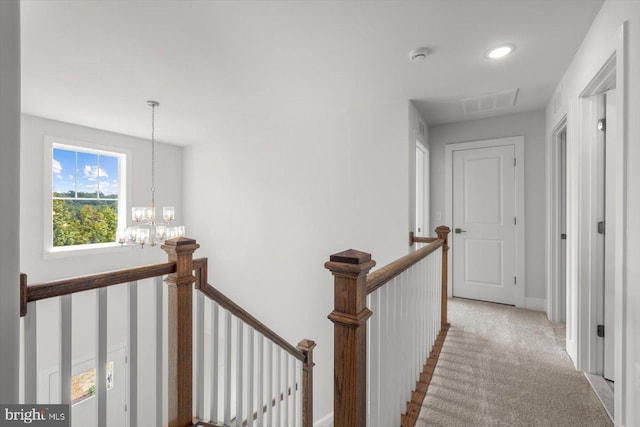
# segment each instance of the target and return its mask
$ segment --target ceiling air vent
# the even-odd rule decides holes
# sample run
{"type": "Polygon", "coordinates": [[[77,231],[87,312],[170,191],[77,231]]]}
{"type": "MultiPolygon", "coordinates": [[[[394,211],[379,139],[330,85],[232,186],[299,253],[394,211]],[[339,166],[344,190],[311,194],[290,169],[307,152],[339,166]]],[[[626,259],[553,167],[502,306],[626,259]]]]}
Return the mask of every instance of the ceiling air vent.
{"type": "Polygon", "coordinates": [[[478,97],[466,98],[461,101],[464,113],[466,115],[484,114],[506,109],[514,107],[519,89],[512,89],[512,90],[483,95],[478,97]]]}

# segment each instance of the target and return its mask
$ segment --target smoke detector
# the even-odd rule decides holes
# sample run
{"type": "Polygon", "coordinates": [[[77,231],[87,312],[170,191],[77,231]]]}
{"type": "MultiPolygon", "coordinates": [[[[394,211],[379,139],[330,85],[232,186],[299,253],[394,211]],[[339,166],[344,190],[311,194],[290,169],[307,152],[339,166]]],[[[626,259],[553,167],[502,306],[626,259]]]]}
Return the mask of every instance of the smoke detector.
{"type": "Polygon", "coordinates": [[[409,57],[412,62],[418,62],[423,60],[430,54],[430,50],[429,49],[425,47],[421,47],[416,49],[409,52],[409,57]]]}

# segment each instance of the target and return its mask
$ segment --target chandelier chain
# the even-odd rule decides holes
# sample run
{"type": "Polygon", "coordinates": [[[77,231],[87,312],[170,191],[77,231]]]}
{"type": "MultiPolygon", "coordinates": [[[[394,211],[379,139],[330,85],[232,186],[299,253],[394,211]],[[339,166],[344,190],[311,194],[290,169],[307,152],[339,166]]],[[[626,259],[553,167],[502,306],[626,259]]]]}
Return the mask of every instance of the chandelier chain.
{"type": "Polygon", "coordinates": [[[156,105],[152,103],[152,113],[151,146],[152,153],[151,158],[151,178],[152,182],[151,191],[151,198],[152,208],[155,209],[155,109],[156,105]]]}

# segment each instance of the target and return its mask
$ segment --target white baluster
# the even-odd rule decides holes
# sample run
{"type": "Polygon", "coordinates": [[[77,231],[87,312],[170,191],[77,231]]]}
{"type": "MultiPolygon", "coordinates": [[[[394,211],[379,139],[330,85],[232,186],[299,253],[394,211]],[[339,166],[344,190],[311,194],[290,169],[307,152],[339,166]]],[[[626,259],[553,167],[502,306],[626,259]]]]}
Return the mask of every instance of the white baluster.
{"type": "Polygon", "coordinates": [[[274,412],[275,412],[275,425],[279,427],[281,426],[281,407],[282,409],[281,400],[282,384],[281,377],[282,373],[281,372],[281,351],[278,346],[276,349],[276,370],[275,374],[276,386],[276,404],[274,412]]]}
{"type": "Polygon", "coordinates": [[[370,295],[369,307],[373,314],[369,320],[368,328],[369,336],[368,342],[369,344],[368,356],[369,354],[368,367],[369,372],[368,379],[368,425],[372,427],[380,427],[379,419],[380,415],[380,377],[381,373],[380,368],[380,353],[381,349],[380,336],[380,320],[382,316],[380,301],[380,289],[370,295]]]}
{"type": "Polygon", "coordinates": [[[244,326],[242,321],[238,318],[236,320],[236,334],[237,338],[236,345],[236,365],[235,363],[236,371],[236,403],[235,414],[236,412],[235,421],[236,427],[242,427],[243,421],[243,407],[242,403],[243,395],[243,332],[244,326]]]}
{"type": "Polygon", "coordinates": [[[163,404],[164,400],[164,365],[163,361],[164,347],[163,321],[164,317],[163,313],[164,303],[164,285],[162,277],[158,277],[154,279],[155,319],[156,355],[155,378],[155,425],[159,426],[163,425],[164,413],[165,404],[163,404]]]}
{"type": "Polygon", "coordinates": [[[196,302],[195,306],[196,314],[194,318],[195,348],[195,371],[194,375],[195,379],[196,393],[195,399],[196,405],[196,415],[200,420],[205,420],[204,407],[204,401],[205,397],[204,392],[205,364],[204,360],[205,352],[205,334],[204,330],[205,320],[205,308],[204,294],[195,288],[193,290],[196,296],[196,302]]]}
{"type": "Polygon", "coordinates": [[[261,335],[258,336],[257,373],[257,386],[256,384],[257,392],[257,423],[259,427],[262,427],[264,424],[264,415],[263,406],[265,401],[264,398],[264,337],[261,335]]]}
{"type": "Polygon", "coordinates": [[[60,296],[60,339],[60,404],[71,404],[71,388],[72,366],[72,295],[60,296]]]}
{"type": "Polygon", "coordinates": [[[283,377],[284,375],[283,381],[284,385],[283,398],[283,421],[282,423],[283,427],[288,427],[289,423],[289,366],[288,361],[289,363],[289,358],[287,354],[285,354],[283,360],[283,377]]]}
{"type": "Polygon", "coordinates": [[[292,412],[293,416],[292,421],[292,427],[296,427],[298,423],[298,392],[297,381],[298,363],[297,359],[293,358],[292,361],[292,412]]]}
{"type": "Polygon", "coordinates": [[[106,376],[107,352],[107,320],[108,288],[101,288],[97,290],[96,301],[96,347],[97,361],[95,382],[97,402],[97,423],[98,427],[106,427],[107,423],[107,399],[106,376]]]}
{"type": "Polygon", "coordinates": [[[127,313],[129,326],[127,339],[128,343],[127,347],[128,351],[128,372],[129,392],[127,397],[128,403],[128,410],[129,426],[136,426],[138,423],[137,419],[138,399],[138,309],[138,286],[136,281],[127,284],[127,290],[128,308],[127,313]]]}
{"type": "Polygon", "coordinates": [[[211,358],[211,382],[210,386],[211,390],[210,415],[210,421],[215,424],[218,420],[219,388],[219,349],[220,345],[219,322],[219,307],[216,302],[212,301],[210,314],[211,334],[211,346],[210,350],[211,358]]]}
{"type": "Polygon", "coordinates": [[[254,329],[248,326],[247,341],[247,353],[248,357],[247,370],[248,368],[247,377],[247,388],[246,392],[247,410],[247,426],[252,427],[254,424],[254,409],[253,405],[254,401],[254,329]]]}
{"type": "Polygon", "coordinates": [[[27,313],[24,319],[24,338],[25,342],[24,353],[25,396],[24,403],[29,404],[36,404],[37,403],[37,314],[37,302],[30,302],[27,306],[27,313]]]}
{"type": "Polygon", "coordinates": [[[273,427],[273,413],[272,415],[273,408],[272,401],[274,393],[273,390],[273,344],[269,339],[267,347],[267,370],[266,374],[267,382],[267,396],[266,406],[267,410],[266,413],[266,417],[267,427],[273,427]]]}
{"type": "Polygon", "coordinates": [[[224,422],[226,426],[230,425],[231,417],[231,372],[232,374],[231,365],[231,355],[232,337],[231,333],[232,327],[232,316],[230,312],[226,310],[225,317],[225,326],[224,341],[225,345],[224,356],[224,370],[225,374],[224,383],[224,422]]]}

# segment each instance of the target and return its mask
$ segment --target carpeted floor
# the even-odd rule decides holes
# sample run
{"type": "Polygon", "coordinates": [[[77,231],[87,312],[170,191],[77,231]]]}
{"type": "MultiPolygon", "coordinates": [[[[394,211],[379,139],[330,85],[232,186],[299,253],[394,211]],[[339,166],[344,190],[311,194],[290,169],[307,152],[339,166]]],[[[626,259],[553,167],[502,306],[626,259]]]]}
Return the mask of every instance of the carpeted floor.
{"type": "Polygon", "coordinates": [[[449,306],[449,321],[451,325],[416,426],[499,426],[600,427],[613,425],[583,374],[574,369],[564,349],[564,325],[549,322],[543,313],[525,310],[509,306],[451,298],[449,306]]]}

